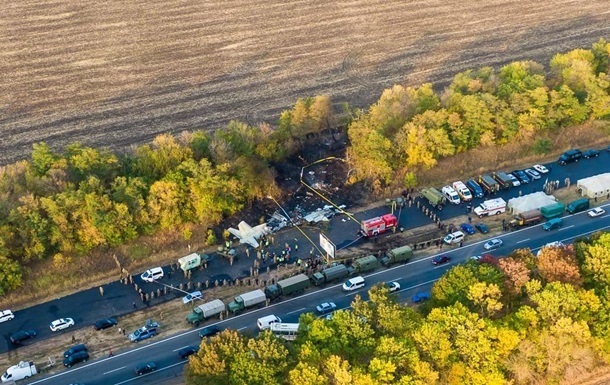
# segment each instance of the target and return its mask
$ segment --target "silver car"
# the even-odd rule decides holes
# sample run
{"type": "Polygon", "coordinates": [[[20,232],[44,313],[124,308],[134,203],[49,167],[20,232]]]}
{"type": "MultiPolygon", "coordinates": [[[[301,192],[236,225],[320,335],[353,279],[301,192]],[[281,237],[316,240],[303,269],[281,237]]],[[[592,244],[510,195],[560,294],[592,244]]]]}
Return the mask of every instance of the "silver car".
{"type": "Polygon", "coordinates": [[[484,244],[484,249],[487,250],[493,250],[498,248],[502,246],[503,242],[502,240],[498,239],[492,239],[484,244]]]}

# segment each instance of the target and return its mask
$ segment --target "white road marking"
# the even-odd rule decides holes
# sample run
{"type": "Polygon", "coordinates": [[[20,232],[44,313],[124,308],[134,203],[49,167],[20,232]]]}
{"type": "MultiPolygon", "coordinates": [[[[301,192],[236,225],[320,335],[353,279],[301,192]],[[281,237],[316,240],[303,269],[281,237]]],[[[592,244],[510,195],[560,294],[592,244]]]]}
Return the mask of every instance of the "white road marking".
{"type": "Polygon", "coordinates": [[[524,239],[520,241],[515,242],[518,244],[524,242],[526,242],[532,239],[528,238],[526,239],[524,239]]]}
{"type": "Polygon", "coordinates": [[[237,331],[240,331],[247,328],[247,326],[237,329],[237,331]]]}
{"type": "Polygon", "coordinates": [[[175,352],[182,349],[190,346],[191,345],[187,345],[173,350],[175,352]]]}
{"type": "Polygon", "coordinates": [[[299,312],[306,309],[307,308],[302,308],[286,313],[287,314],[292,314],[298,312],[299,312]]]}
{"type": "Polygon", "coordinates": [[[570,225],[572,226],[563,227],[565,228],[561,228],[557,231],[561,231],[569,229],[574,227],[574,225],[570,225]]]}
{"type": "Polygon", "coordinates": [[[120,370],[126,368],[126,366],[122,366],[124,367],[117,368],[103,373],[104,375],[120,370]]]}

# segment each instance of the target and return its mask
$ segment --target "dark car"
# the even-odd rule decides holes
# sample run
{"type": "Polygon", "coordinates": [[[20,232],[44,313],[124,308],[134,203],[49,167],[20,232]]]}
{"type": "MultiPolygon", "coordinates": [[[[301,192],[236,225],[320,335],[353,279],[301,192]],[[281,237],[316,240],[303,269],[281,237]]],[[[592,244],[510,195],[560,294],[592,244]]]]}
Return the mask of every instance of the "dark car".
{"type": "Polygon", "coordinates": [[[89,354],[85,351],[79,351],[69,356],[63,360],[63,365],[67,367],[70,367],[75,364],[81,362],[86,362],[89,358],[89,354]]]}
{"type": "Polygon", "coordinates": [[[483,234],[487,234],[489,231],[488,227],[483,223],[477,223],[476,225],[475,223],[475,228],[481,232],[483,234]]]}
{"type": "Polygon", "coordinates": [[[582,153],[580,150],[576,149],[572,149],[572,150],[567,151],[560,156],[557,162],[561,165],[565,165],[569,163],[576,162],[582,157],[582,153]]]}
{"type": "Polygon", "coordinates": [[[219,333],[221,330],[216,326],[210,326],[202,329],[199,333],[200,338],[210,337],[215,335],[219,333]]]}
{"type": "Polygon", "coordinates": [[[102,330],[108,328],[109,328],[118,324],[118,321],[114,318],[106,318],[95,322],[94,327],[95,330],[102,330]]]}
{"type": "Polygon", "coordinates": [[[85,345],[83,344],[79,344],[72,347],[64,352],[64,357],[66,358],[78,352],[83,351],[87,351],[87,349],[85,345]]]}
{"type": "Polygon", "coordinates": [[[19,344],[28,339],[32,338],[37,335],[36,331],[32,330],[22,330],[12,334],[10,337],[10,340],[12,344],[19,344]]]}
{"type": "Polygon", "coordinates": [[[420,292],[412,296],[412,300],[414,303],[418,303],[426,301],[430,299],[430,294],[427,292],[420,292]]]}
{"type": "Polygon", "coordinates": [[[438,256],[433,258],[432,260],[432,264],[435,265],[439,265],[450,262],[450,257],[446,255],[441,255],[443,256],[438,256]]]}
{"type": "Polygon", "coordinates": [[[583,157],[583,158],[587,159],[595,157],[598,157],[600,153],[598,150],[594,149],[591,149],[584,151],[582,155],[583,157]]]}
{"type": "Polygon", "coordinates": [[[152,372],[156,370],[157,366],[155,362],[149,362],[147,363],[143,363],[136,366],[135,370],[134,370],[137,375],[141,375],[152,372]]]}
{"type": "Polygon", "coordinates": [[[524,171],[520,170],[515,170],[511,173],[523,184],[525,184],[530,182],[530,180],[529,178],[524,171]]]}
{"type": "Polygon", "coordinates": [[[178,355],[179,355],[181,359],[185,359],[199,351],[199,347],[197,346],[188,346],[184,348],[183,348],[178,351],[178,355]]]}
{"type": "Polygon", "coordinates": [[[460,226],[463,231],[464,232],[470,235],[474,234],[475,232],[475,230],[472,225],[465,223],[464,223],[460,225],[460,226]]]}

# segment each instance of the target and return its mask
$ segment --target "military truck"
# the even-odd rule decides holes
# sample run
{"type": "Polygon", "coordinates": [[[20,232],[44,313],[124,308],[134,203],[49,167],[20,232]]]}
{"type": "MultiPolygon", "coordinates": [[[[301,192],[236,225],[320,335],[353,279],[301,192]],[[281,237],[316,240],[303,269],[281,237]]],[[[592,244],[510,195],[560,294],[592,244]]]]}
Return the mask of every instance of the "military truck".
{"type": "Polygon", "coordinates": [[[559,202],[555,202],[555,203],[540,208],[540,211],[543,217],[548,220],[549,219],[557,218],[562,216],[565,211],[565,206],[563,203],[559,202]]]}
{"type": "Polygon", "coordinates": [[[499,186],[498,182],[490,176],[488,175],[482,175],[478,180],[479,185],[489,194],[495,193],[499,190],[499,186]]]}
{"type": "Polygon", "coordinates": [[[352,265],[352,273],[362,273],[370,271],[376,269],[379,265],[379,261],[374,255],[370,255],[365,257],[359,258],[354,261],[352,265]]]}
{"type": "Polygon", "coordinates": [[[411,247],[407,246],[403,246],[398,248],[392,249],[386,253],[386,254],[381,260],[381,264],[385,266],[389,266],[392,264],[400,262],[407,262],[412,258],[413,254],[411,247]]]}
{"type": "Polygon", "coordinates": [[[337,264],[337,265],[329,267],[325,269],[320,272],[313,274],[312,281],[315,286],[319,286],[328,283],[347,277],[349,274],[349,269],[343,264],[337,264]]]}
{"type": "Polygon", "coordinates": [[[534,209],[536,210],[531,210],[515,215],[513,220],[510,221],[509,226],[514,228],[538,224],[543,218],[541,211],[538,209],[534,209]]]}
{"type": "Polygon", "coordinates": [[[248,292],[235,297],[234,300],[227,305],[227,309],[234,314],[235,314],[245,309],[266,303],[266,295],[262,290],[258,289],[253,291],[248,292]]]}
{"type": "Polygon", "coordinates": [[[500,171],[493,174],[493,178],[498,182],[499,186],[503,189],[507,189],[513,186],[513,182],[511,178],[504,172],[500,171]]]}
{"type": "Polygon", "coordinates": [[[205,303],[194,308],[192,312],[186,316],[186,321],[192,324],[198,325],[199,323],[208,319],[214,316],[218,315],[226,309],[225,305],[220,299],[215,299],[215,300],[205,303]]]}
{"type": "Polygon", "coordinates": [[[446,198],[441,192],[434,188],[430,187],[431,188],[425,188],[420,191],[420,196],[428,201],[431,206],[437,207],[440,211],[446,202],[446,198]]]}
{"type": "Polygon", "coordinates": [[[270,285],[265,289],[265,293],[267,297],[271,300],[277,299],[281,296],[296,295],[303,293],[310,285],[310,280],[308,276],[304,274],[299,274],[292,277],[287,278],[279,281],[275,284],[270,285]]]}

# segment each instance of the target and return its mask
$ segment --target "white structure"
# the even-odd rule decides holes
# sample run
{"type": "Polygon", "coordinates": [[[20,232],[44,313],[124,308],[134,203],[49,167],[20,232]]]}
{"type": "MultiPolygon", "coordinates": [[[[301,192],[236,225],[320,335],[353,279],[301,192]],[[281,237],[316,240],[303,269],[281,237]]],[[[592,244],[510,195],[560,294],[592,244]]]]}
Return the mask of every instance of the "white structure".
{"type": "Polygon", "coordinates": [[[548,195],[543,192],[535,192],[535,193],[513,198],[508,201],[508,208],[514,215],[519,214],[528,211],[538,209],[545,206],[555,203],[557,201],[555,197],[551,195],[548,195]]]}
{"type": "Polygon", "coordinates": [[[610,192],[610,173],[605,173],[578,180],[577,185],[581,192],[581,196],[586,196],[590,198],[594,198],[608,195],[610,192]]]}
{"type": "Polygon", "coordinates": [[[238,225],[238,229],[230,228],[228,230],[230,233],[238,238],[242,244],[248,244],[254,248],[256,248],[259,246],[258,239],[265,235],[269,234],[270,230],[266,223],[253,227],[252,227],[242,220],[238,225]]]}

